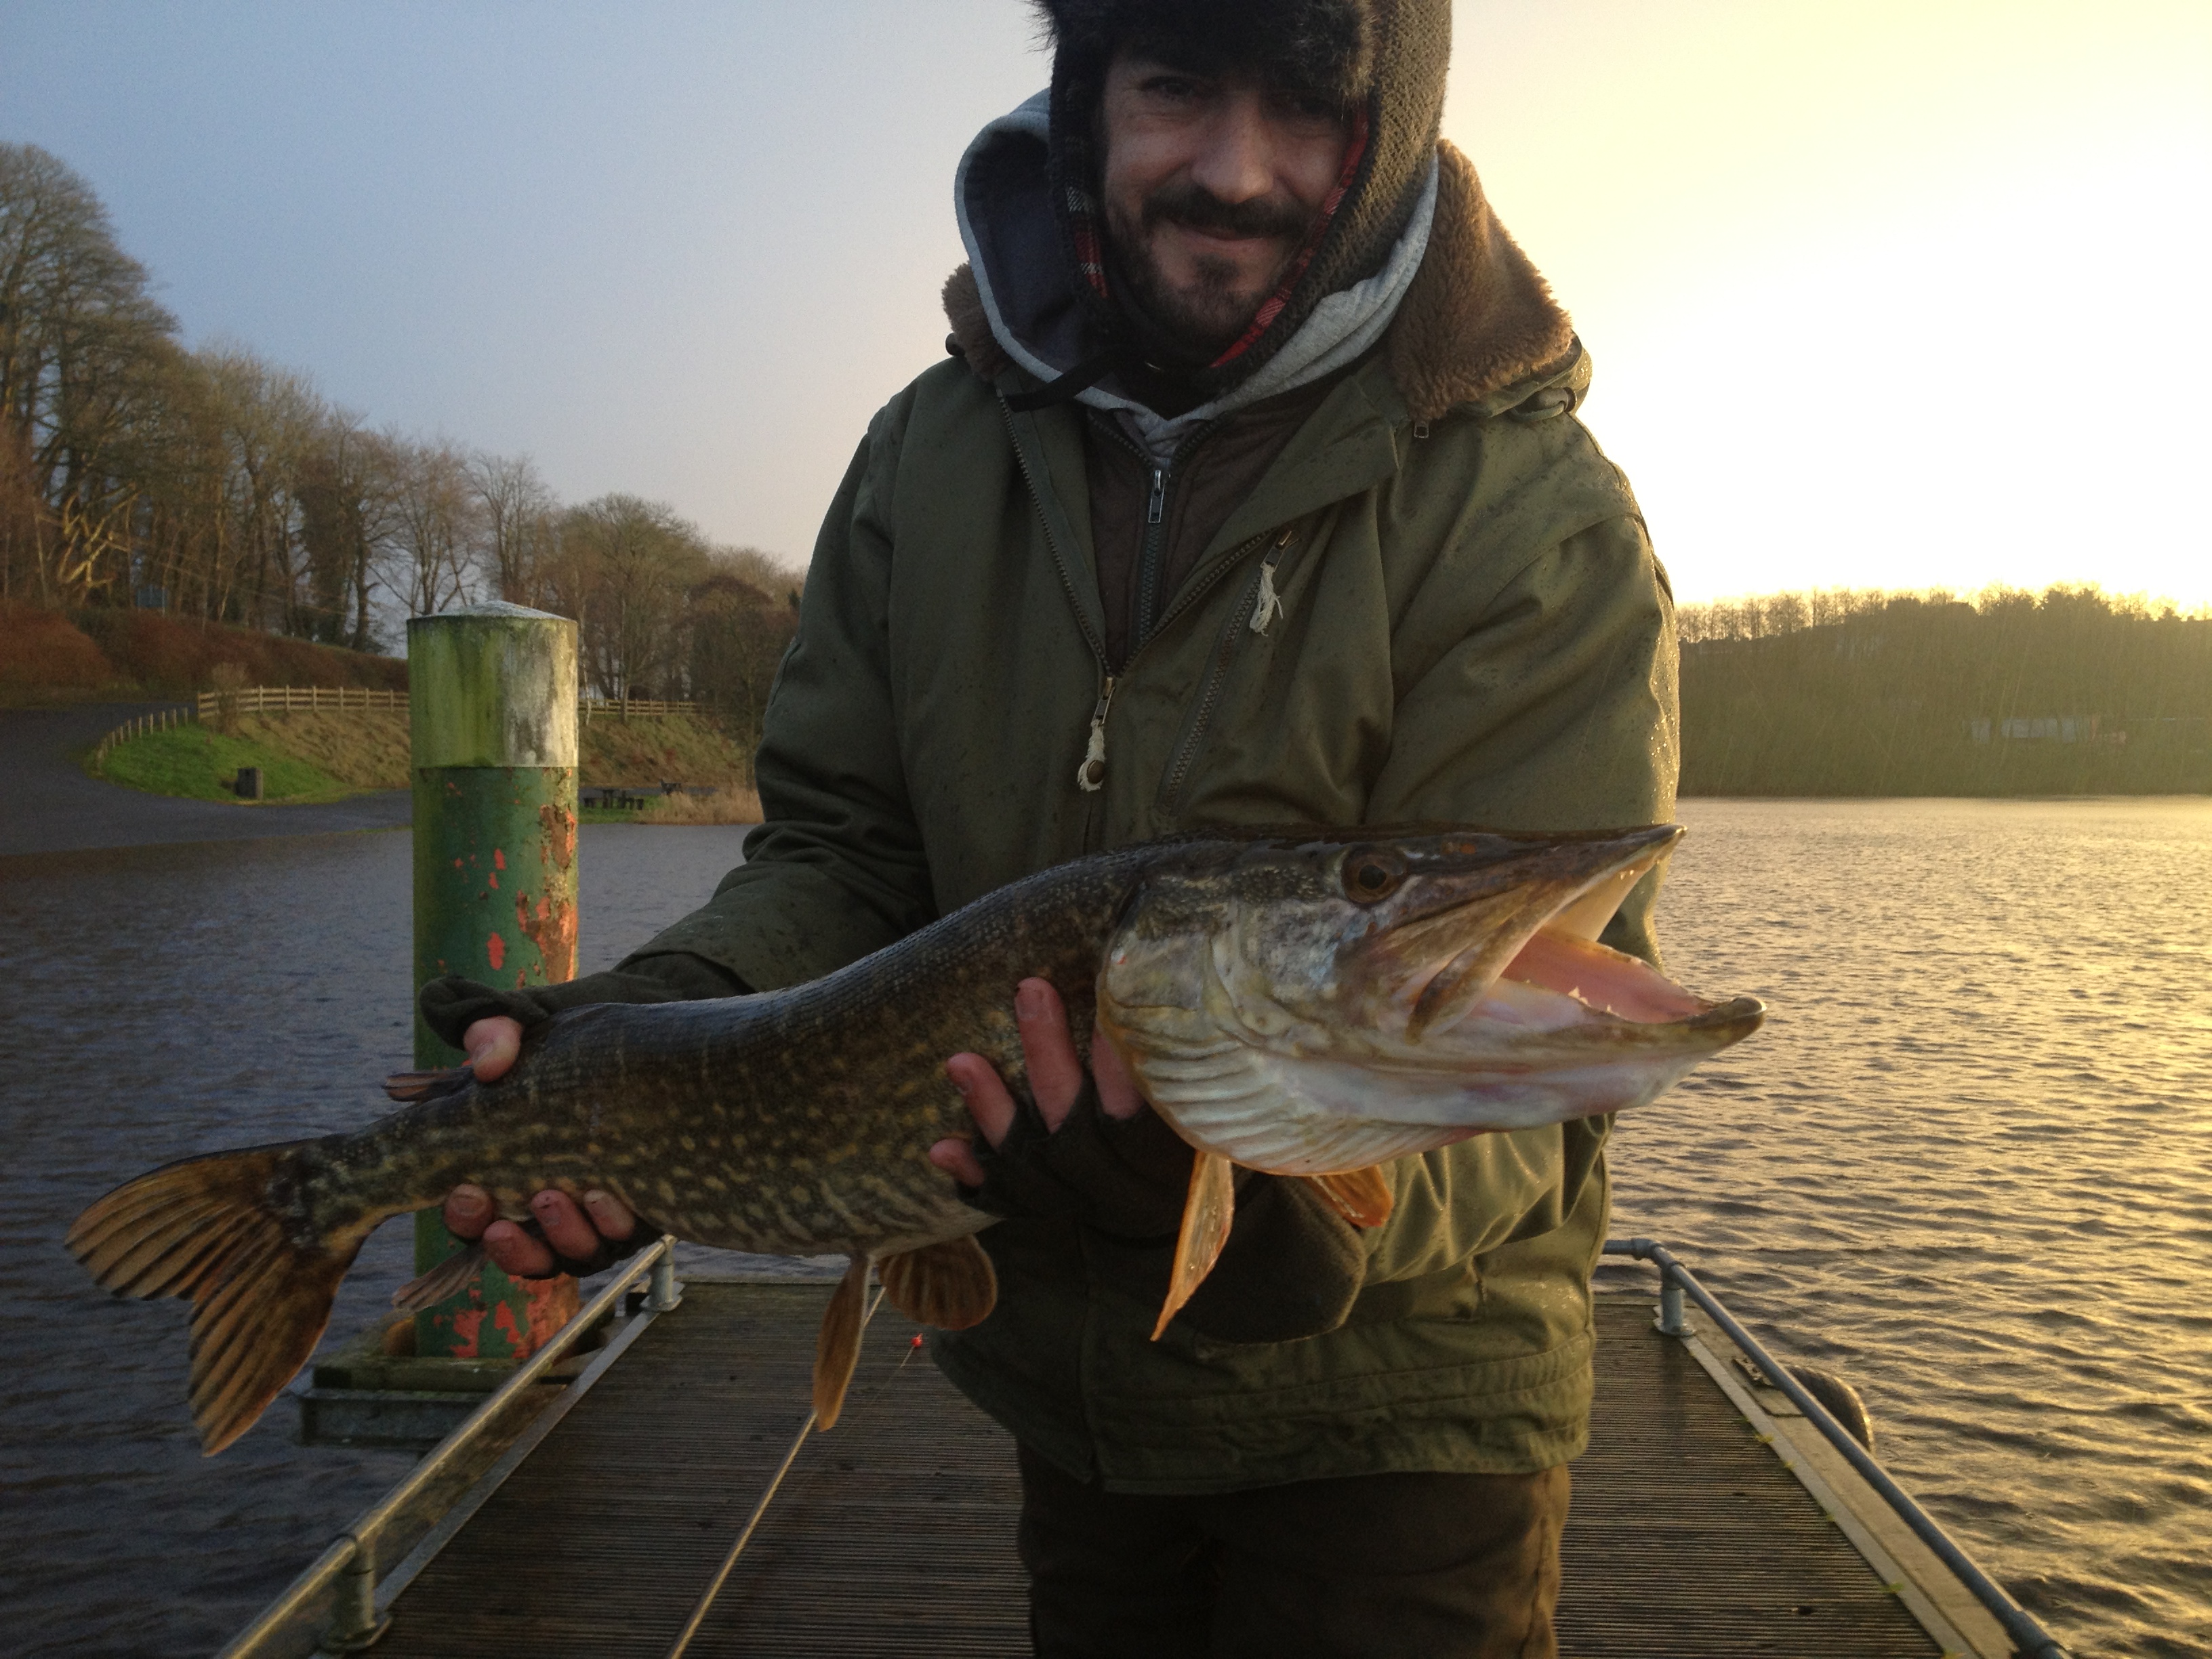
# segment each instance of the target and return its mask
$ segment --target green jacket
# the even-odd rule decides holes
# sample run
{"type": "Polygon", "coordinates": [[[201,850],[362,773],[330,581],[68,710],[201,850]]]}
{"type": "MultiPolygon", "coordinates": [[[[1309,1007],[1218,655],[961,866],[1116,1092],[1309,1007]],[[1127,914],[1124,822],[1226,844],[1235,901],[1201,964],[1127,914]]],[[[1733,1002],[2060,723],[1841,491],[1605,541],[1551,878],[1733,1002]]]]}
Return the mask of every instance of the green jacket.
{"type": "MultiPolygon", "coordinates": [[[[1113,687],[1098,788],[1077,780],[1106,690],[1079,415],[1065,406],[1015,415],[1003,397],[1035,385],[975,333],[879,412],[843,480],[815,551],[799,631],[773,691],[757,772],[768,818],[711,902],[645,948],[702,956],[761,990],[818,976],[1010,880],[1078,854],[1203,824],[1451,820],[1516,830],[1575,830],[1669,819],[1675,775],[1675,665],[1670,599],[1628,486],[1574,416],[1588,362],[1538,279],[1490,218],[1471,168],[1449,150],[1437,233],[1384,348],[1337,385],[1224,526],[1113,687]],[[1283,608],[1253,627],[1264,561],[1283,608]]],[[[1343,1328],[1297,1342],[1236,1346],[1176,1327],[1148,1341],[1155,1310],[1103,1283],[1072,1224],[1006,1220],[982,1235],[1002,1279],[1000,1307],[978,1328],[937,1339],[939,1364],[967,1394],[1042,1455],[1119,1491],[1203,1492],[1374,1470],[1533,1471],[1576,1455],[1586,1437],[1592,1343],[1588,1283],[1607,1214],[1602,1121],[1482,1137],[1392,1166],[1395,1213],[1369,1235],[1366,1283],[1343,1328]]],[[[1638,890],[1607,939],[1650,956],[1650,890],[1638,890]]]]}

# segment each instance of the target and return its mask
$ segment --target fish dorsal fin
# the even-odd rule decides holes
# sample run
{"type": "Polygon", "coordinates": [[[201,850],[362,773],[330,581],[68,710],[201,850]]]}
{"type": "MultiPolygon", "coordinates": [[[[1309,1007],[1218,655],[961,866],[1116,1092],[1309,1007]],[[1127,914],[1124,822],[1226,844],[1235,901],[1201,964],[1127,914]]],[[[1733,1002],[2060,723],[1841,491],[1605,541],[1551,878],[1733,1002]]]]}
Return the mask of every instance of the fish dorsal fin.
{"type": "Polygon", "coordinates": [[[1152,1336],[1155,1341],[1213,1267],[1230,1234],[1234,1212],[1233,1164],[1231,1159],[1200,1150],[1194,1152],[1192,1174],[1176,1252],[1168,1295],[1152,1336]]]}
{"type": "Polygon", "coordinates": [[[837,1422],[859,1354],[864,1325],[869,1266],[866,1255],[855,1253],[824,1314],[818,1336],[812,1383],[813,1404],[817,1428],[827,1431],[837,1422]]]}
{"type": "Polygon", "coordinates": [[[1374,1228],[1388,1221],[1394,1206],[1393,1189],[1380,1164],[1352,1170],[1305,1177],[1345,1221],[1361,1228],[1374,1228]]]}
{"type": "Polygon", "coordinates": [[[461,1091],[477,1081],[471,1065],[465,1065],[447,1068],[395,1073],[385,1079],[383,1088],[389,1099],[404,1103],[416,1103],[461,1091]]]}
{"type": "Polygon", "coordinates": [[[995,1273],[988,1255],[971,1234],[884,1257],[877,1265],[886,1297],[899,1311],[915,1322],[946,1330],[963,1330],[981,1322],[994,1307],[997,1291],[995,1273]]]}

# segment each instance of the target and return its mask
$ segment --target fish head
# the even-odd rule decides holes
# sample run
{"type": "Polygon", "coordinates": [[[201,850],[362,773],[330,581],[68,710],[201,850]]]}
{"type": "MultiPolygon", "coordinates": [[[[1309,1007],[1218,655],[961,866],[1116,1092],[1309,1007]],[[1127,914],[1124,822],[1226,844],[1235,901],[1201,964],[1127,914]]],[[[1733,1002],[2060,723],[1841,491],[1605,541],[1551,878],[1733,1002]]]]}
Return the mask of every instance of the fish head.
{"type": "Polygon", "coordinates": [[[1677,825],[1586,834],[1530,836],[1465,830],[1399,834],[1384,831],[1212,847],[1151,870],[1127,907],[1105,955],[1098,986],[1101,1021],[1160,1111],[1199,1146],[1277,1173],[1330,1173],[1482,1133],[1615,1110],[1650,1099],[1699,1060],[1749,1033],[1764,1015],[1755,1000],[1700,999],[1643,962],[1596,941],[1634,884],[1660,866],[1682,835],[1677,825]]]}

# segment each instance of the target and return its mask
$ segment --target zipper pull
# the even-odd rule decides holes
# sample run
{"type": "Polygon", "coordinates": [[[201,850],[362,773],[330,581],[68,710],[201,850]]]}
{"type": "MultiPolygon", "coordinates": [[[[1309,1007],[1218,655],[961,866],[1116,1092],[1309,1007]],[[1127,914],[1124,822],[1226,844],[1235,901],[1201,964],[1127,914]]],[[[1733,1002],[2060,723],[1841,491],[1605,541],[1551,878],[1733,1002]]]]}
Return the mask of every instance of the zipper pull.
{"type": "Polygon", "coordinates": [[[1109,675],[1105,679],[1091,717],[1085,757],[1079,768],[1076,779],[1079,788],[1087,793],[1095,793],[1102,787],[1105,769],[1105,728],[1107,718],[1117,680],[1109,675]]]}
{"type": "Polygon", "coordinates": [[[1148,525],[1159,525],[1163,520],[1166,474],[1165,468],[1156,465],[1152,470],[1151,492],[1148,503],[1146,521],[1148,525]]]}
{"type": "Polygon", "coordinates": [[[1258,590],[1249,625],[1251,632],[1264,635],[1273,619],[1285,611],[1285,603],[1274,586],[1274,572],[1282,556],[1294,538],[1294,531],[1286,530],[1268,553],[1261,568],[1258,590]]]}

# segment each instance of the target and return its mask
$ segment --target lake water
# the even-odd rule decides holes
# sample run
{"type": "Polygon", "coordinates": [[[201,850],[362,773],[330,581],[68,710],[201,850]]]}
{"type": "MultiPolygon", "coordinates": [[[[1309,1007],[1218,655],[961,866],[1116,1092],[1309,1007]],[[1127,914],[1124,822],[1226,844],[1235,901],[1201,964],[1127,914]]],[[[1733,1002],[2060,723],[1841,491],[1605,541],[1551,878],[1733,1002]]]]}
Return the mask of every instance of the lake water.
{"type": "MultiPolygon", "coordinates": [[[[1883,1458],[1980,1559],[2082,1655],[2212,1656],[2212,1313],[2200,1288],[2212,1227],[2212,802],[1691,802],[1662,919],[1671,970],[1701,989],[1759,994],[1775,1008],[1769,1027],[1618,1132],[1616,1233],[1646,1232],[1672,1243],[1765,1340],[1851,1376],[1875,1413],[1883,1458]]],[[[58,1247],[70,1218],[113,1182],[182,1153],[351,1127],[381,1109],[373,1080],[408,1061],[408,839],[386,834],[0,860],[0,1275],[18,1373],[0,1410],[0,1588],[11,1653],[143,1656],[211,1651],[406,1468],[404,1456],[293,1447],[284,1406],[217,1461],[202,1461],[185,1418],[181,1309],[99,1297],[58,1247]]],[[[591,825],[583,836],[584,969],[597,969],[703,896],[735,857],[740,831],[591,825]]],[[[382,1233],[343,1293],[333,1331],[358,1329],[406,1270],[404,1229],[382,1233]]]]}

